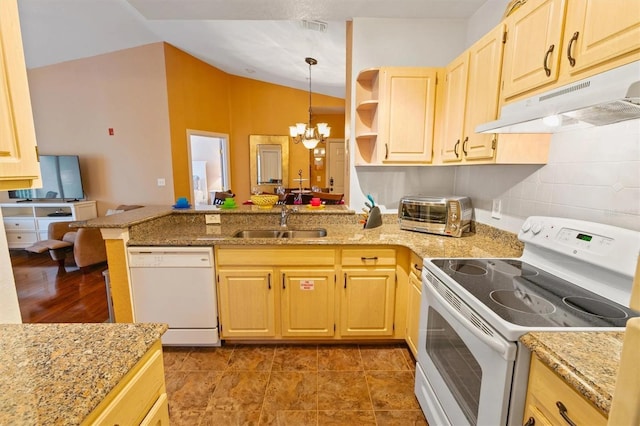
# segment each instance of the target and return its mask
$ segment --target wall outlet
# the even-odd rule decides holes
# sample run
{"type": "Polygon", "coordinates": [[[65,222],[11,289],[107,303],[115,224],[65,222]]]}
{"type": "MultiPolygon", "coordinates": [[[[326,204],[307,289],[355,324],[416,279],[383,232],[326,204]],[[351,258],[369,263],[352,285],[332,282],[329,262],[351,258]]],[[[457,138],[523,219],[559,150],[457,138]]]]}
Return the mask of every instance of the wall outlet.
{"type": "Polygon", "coordinates": [[[166,182],[164,178],[158,178],[157,181],[157,186],[162,187],[166,185],[166,182]]]}
{"type": "Polygon", "coordinates": [[[205,217],[205,223],[208,224],[220,224],[220,215],[218,214],[206,214],[205,217]]]}
{"type": "Polygon", "coordinates": [[[493,199],[491,217],[497,219],[501,219],[501,199],[493,199]]]}

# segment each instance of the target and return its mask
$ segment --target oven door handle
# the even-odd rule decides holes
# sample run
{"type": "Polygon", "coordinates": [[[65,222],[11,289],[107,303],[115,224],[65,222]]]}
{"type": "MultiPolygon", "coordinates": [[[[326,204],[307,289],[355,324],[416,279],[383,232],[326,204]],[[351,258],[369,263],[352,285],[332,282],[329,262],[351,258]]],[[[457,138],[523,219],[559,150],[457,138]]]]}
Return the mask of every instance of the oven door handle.
{"type": "Polygon", "coordinates": [[[477,325],[475,324],[461,312],[452,307],[450,303],[442,296],[429,280],[426,281],[433,291],[429,292],[448,312],[464,325],[465,329],[469,331],[477,338],[495,351],[504,359],[508,361],[515,361],[516,347],[505,340],[488,335],[479,330],[477,325]]]}

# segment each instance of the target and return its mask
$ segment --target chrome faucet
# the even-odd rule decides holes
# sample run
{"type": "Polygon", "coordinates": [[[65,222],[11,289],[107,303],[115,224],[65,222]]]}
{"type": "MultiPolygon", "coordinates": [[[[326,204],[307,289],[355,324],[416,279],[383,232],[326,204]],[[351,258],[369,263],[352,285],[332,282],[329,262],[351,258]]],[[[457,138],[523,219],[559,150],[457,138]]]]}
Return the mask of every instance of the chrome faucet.
{"type": "Polygon", "coordinates": [[[293,213],[297,212],[297,207],[292,207],[291,209],[287,209],[286,205],[282,205],[281,213],[280,218],[280,226],[282,227],[286,227],[287,225],[287,221],[290,214],[293,213]]]}

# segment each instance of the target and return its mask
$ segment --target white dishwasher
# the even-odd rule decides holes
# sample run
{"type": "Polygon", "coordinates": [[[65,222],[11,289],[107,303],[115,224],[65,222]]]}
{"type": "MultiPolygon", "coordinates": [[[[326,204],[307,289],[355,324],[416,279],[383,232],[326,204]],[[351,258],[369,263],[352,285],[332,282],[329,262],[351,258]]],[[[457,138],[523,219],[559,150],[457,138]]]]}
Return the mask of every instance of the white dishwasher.
{"type": "Polygon", "coordinates": [[[213,249],[209,247],[128,247],[134,322],[146,322],[167,323],[169,328],[162,338],[163,345],[187,346],[220,346],[218,327],[218,321],[213,249]]]}

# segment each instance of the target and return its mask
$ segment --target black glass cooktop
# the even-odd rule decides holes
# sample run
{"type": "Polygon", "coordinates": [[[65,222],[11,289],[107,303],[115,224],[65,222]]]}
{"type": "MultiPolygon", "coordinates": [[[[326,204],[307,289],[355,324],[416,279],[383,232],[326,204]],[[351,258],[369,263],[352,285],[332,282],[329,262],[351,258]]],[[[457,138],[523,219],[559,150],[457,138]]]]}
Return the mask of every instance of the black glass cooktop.
{"type": "Polygon", "coordinates": [[[580,287],[521,261],[509,259],[436,259],[430,261],[486,306],[506,321],[520,326],[539,327],[624,327],[629,317],[640,316],[640,313],[580,287]]]}

